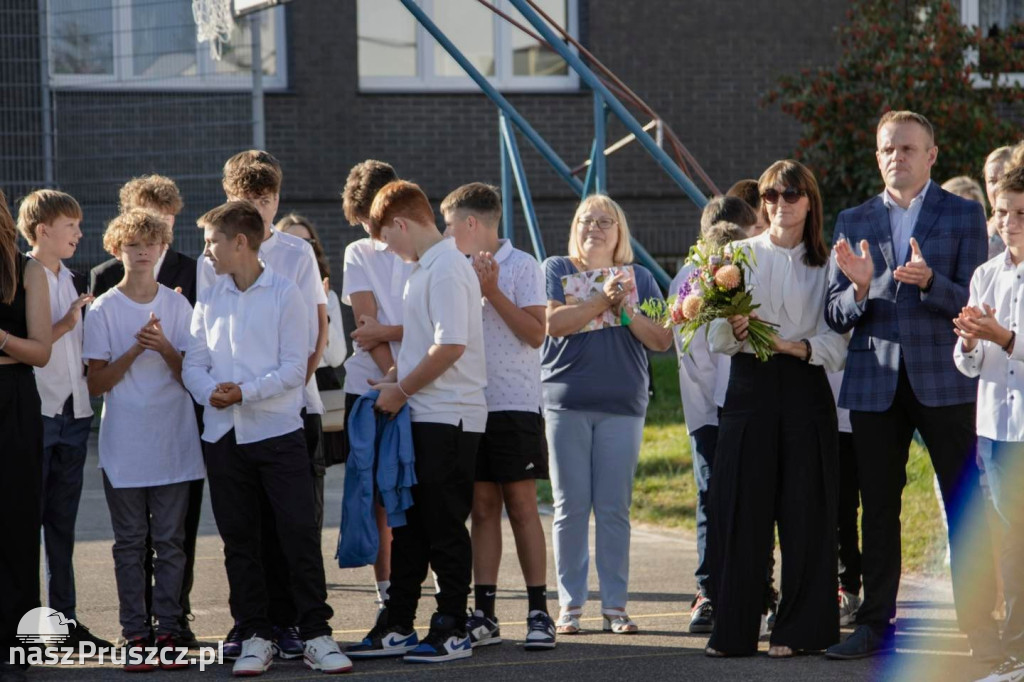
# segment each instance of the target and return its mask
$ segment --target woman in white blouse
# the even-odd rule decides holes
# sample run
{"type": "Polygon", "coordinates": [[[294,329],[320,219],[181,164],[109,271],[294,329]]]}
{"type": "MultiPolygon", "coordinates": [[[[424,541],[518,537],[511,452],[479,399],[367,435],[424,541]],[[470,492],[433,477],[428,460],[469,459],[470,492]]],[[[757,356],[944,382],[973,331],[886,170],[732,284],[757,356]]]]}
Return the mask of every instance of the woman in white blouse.
{"type": "Polygon", "coordinates": [[[716,320],[710,324],[709,345],[713,351],[733,356],[710,489],[708,552],[715,623],[706,653],[711,656],[756,654],[764,597],[765,575],[773,542],[773,526],[778,523],[782,557],[781,599],[768,655],[783,658],[800,651],[820,651],[838,641],[836,526],[838,487],[838,435],[836,411],[826,373],[844,368],[847,339],[829,330],[823,318],[829,253],[823,239],[822,199],[814,175],[797,161],[787,160],[774,163],[760,178],[761,208],[771,227],[761,235],[732,244],[734,249],[749,248],[755,260],[747,279],[760,318],[778,325],[774,354],[767,362],[758,361],[747,342],[749,319],[743,316],[716,320]]]}

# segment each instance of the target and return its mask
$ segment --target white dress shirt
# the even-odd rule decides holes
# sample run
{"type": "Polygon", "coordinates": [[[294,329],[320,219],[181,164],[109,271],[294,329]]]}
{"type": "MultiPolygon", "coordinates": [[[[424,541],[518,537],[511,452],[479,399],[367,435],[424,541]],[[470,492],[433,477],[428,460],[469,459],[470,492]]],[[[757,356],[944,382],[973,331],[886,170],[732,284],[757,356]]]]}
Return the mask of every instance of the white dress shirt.
{"type": "Polygon", "coordinates": [[[435,380],[412,395],[408,402],[413,422],[441,423],[457,426],[461,421],[464,431],[481,433],[485,431],[488,411],[484,390],[488,381],[483,339],[481,295],[478,278],[466,257],[458,251],[453,239],[442,239],[423,254],[414,268],[406,285],[403,314],[404,336],[397,362],[399,382],[419,365],[432,345],[463,345],[466,349],[456,362],[435,380]]]}
{"type": "Polygon", "coordinates": [[[203,441],[216,442],[234,427],[237,444],[251,443],[286,434],[304,427],[300,414],[304,400],[303,392],[308,354],[309,309],[295,284],[267,267],[248,289],[240,292],[231,276],[221,276],[197,301],[191,323],[191,341],[183,364],[182,381],[197,402],[205,406],[203,441]],[[210,395],[220,382],[233,382],[240,385],[243,400],[225,409],[210,408],[210,395]]]}
{"type": "MultiPolygon", "coordinates": [[[[93,416],[83,369],[82,349],[84,325],[81,318],[73,329],[65,334],[53,344],[49,362],[45,366],[35,368],[34,373],[41,404],[42,416],[53,417],[61,414],[68,397],[73,396],[74,418],[84,418],[93,416]]],[[[73,281],[71,271],[61,263],[57,274],[43,265],[48,280],[51,317],[52,325],[62,319],[78,296],[73,281]]]]}
{"type": "Polygon", "coordinates": [[[322,355],[318,368],[331,367],[337,367],[344,361],[347,348],[341,308],[338,296],[333,289],[328,292],[328,343],[322,355]]]}
{"type": "MultiPolygon", "coordinates": [[[[732,249],[747,248],[752,252],[753,260],[747,273],[746,285],[751,292],[753,305],[760,304],[755,313],[763,320],[777,324],[776,332],[781,339],[792,341],[808,339],[812,347],[811,364],[824,366],[828,373],[844,369],[847,351],[847,339],[831,330],[825,322],[824,311],[828,267],[811,267],[802,262],[806,248],[803,243],[789,249],[774,245],[767,231],[758,236],[732,243],[732,249]]],[[[710,322],[709,345],[712,351],[733,355],[738,352],[754,353],[747,339],[742,342],[735,339],[731,326],[727,320],[720,318],[710,322]]]]}
{"type": "Polygon", "coordinates": [[[893,244],[898,266],[904,264],[909,260],[910,252],[909,241],[912,236],[927,193],[933,181],[929,180],[924,187],[910,202],[907,208],[902,208],[891,196],[887,190],[882,191],[881,197],[885,206],[888,210],[893,244]]]}
{"type": "Polygon", "coordinates": [[[969,305],[984,310],[984,303],[995,309],[995,318],[1002,327],[1018,333],[1012,353],[1008,355],[994,342],[980,340],[972,351],[964,352],[962,339],[958,339],[954,352],[954,360],[958,369],[966,376],[979,377],[976,425],[978,435],[997,441],[1024,442],[1024,339],[1020,335],[1024,309],[1024,263],[1014,266],[1008,249],[980,266],[971,278],[969,305]]]}
{"type": "MultiPolygon", "coordinates": [[[[259,250],[259,259],[278,274],[294,282],[310,310],[308,350],[307,357],[314,352],[319,331],[318,305],[327,305],[327,298],[312,247],[303,239],[272,229],[270,236],[261,243],[259,250]]],[[[197,269],[197,298],[218,279],[211,262],[203,256],[197,269]]],[[[324,410],[314,376],[306,383],[304,406],[310,414],[323,414],[324,410]]]]}

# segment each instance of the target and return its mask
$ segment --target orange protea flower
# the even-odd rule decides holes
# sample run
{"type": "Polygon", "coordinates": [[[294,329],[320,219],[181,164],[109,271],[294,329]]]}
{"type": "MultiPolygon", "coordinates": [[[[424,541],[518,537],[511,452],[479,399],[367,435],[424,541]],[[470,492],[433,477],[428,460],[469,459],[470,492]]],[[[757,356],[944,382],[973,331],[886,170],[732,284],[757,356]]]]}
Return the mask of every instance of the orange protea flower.
{"type": "Polygon", "coordinates": [[[740,270],[736,265],[729,264],[723,266],[715,273],[714,278],[716,284],[724,289],[729,290],[736,288],[741,284],[742,274],[740,270]]]}
{"type": "Polygon", "coordinates": [[[701,297],[695,294],[692,294],[685,297],[683,301],[682,308],[683,316],[688,320],[696,319],[700,312],[703,305],[703,301],[701,297]]]}

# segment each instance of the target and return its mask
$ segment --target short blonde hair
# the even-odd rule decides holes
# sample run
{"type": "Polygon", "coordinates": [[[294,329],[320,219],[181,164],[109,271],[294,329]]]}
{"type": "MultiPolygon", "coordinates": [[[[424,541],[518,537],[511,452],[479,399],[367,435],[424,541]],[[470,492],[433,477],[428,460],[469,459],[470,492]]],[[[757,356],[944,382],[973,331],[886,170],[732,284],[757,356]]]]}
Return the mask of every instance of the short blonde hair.
{"type": "Polygon", "coordinates": [[[121,187],[119,194],[120,211],[122,212],[135,208],[143,208],[177,216],[183,208],[183,201],[178,188],[172,179],[161,175],[152,174],[134,178],[130,180],[121,187]]]}
{"type": "Polygon", "coordinates": [[[80,205],[71,195],[55,190],[41,189],[32,192],[22,199],[19,209],[17,221],[17,227],[25,239],[32,245],[36,245],[36,231],[39,224],[48,224],[61,217],[66,217],[78,220],[82,219],[83,215],[80,205]]]}
{"type": "Polygon", "coordinates": [[[582,253],[582,246],[581,233],[578,222],[581,215],[594,208],[600,209],[612,214],[616,222],[618,233],[618,240],[613,256],[613,265],[631,264],[635,258],[631,242],[631,236],[625,213],[619,204],[606,195],[600,194],[593,194],[584,198],[577,207],[571,223],[568,251],[570,258],[585,264],[585,259],[582,253]]]}
{"type": "Polygon", "coordinates": [[[997,163],[1004,167],[1009,162],[1013,154],[1014,146],[1010,145],[1006,145],[995,149],[987,156],[984,164],[984,168],[997,163]]]}
{"type": "Polygon", "coordinates": [[[109,222],[103,236],[103,245],[105,250],[112,255],[117,257],[123,245],[136,240],[170,245],[172,241],[172,231],[167,222],[156,213],[147,209],[135,208],[122,213],[109,222]]]}
{"type": "Polygon", "coordinates": [[[1012,149],[1010,158],[1007,164],[1006,169],[1024,166],[1024,140],[1020,141],[1012,149]]]}
{"type": "Polygon", "coordinates": [[[949,179],[941,185],[941,188],[960,197],[967,199],[976,201],[983,206],[985,205],[985,197],[984,192],[980,184],[971,177],[962,175],[949,179]]]}
{"type": "Polygon", "coordinates": [[[890,123],[915,123],[920,126],[925,130],[933,145],[935,145],[935,135],[933,126],[925,116],[916,112],[905,110],[892,110],[883,114],[878,123],[876,130],[876,138],[882,127],[890,123]]]}

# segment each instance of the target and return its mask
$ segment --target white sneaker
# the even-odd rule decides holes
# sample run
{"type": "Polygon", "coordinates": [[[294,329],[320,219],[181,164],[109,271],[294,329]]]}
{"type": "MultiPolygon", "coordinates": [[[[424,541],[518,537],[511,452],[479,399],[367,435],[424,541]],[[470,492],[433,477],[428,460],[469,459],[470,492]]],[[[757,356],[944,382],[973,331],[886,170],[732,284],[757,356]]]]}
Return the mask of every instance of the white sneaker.
{"type": "Polygon", "coordinates": [[[767,614],[762,614],[760,619],[759,638],[766,637],[769,633],[767,618],[768,618],[767,614]]]}
{"type": "Polygon", "coordinates": [[[1024,679],[1024,659],[1020,659],[1011,656],[993,669],[992,673],[976,682],[1017,682],[1024,679]]]}
{"type": "Polygon", "coordinates": [[[313,670],[318,670],[328,674],[334,674],[352,671],[352,662],[340,649],[337,643],[327,634],[313,639],[305,641],[304,661],[307,667],[313,670]]]}
{"type": "Polygon", "coordinates": [[[273,645],[270,641],[254,635],[242,643],[241,652],[234,664],[232,670],[233,676],[257,676],[263,674],[271,665],[273,661],[273,645]]]}
{"type": "Polygon", "coordinates": [[[838,597],[840,620],[840,626],[847,626],[855,622],[857,612],[861,604],[860,597],[856,594],[848,592],[842,588],[839,588],[838,597]]]}

